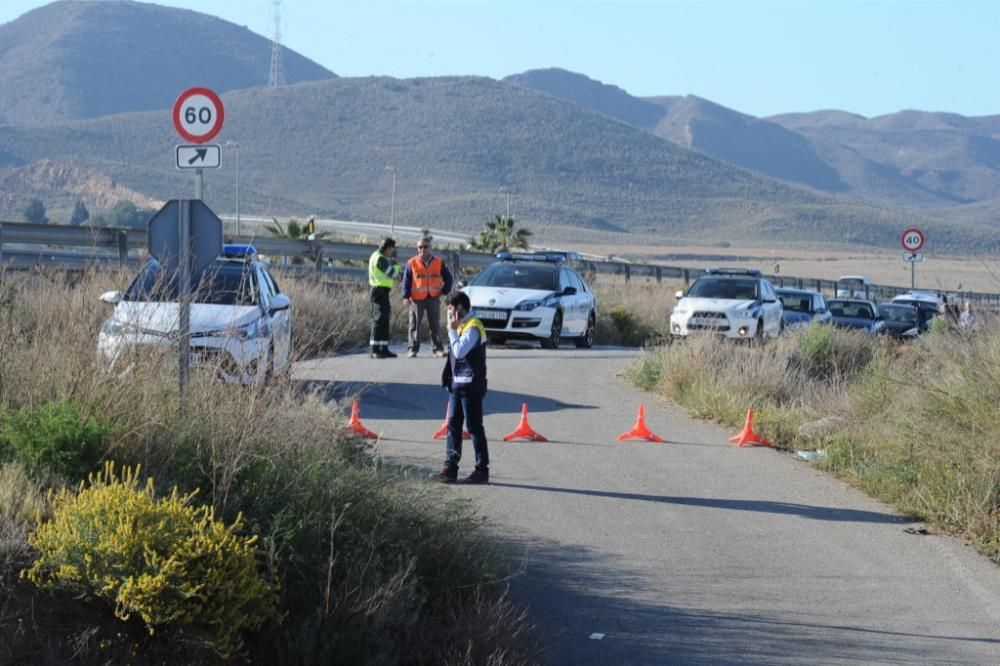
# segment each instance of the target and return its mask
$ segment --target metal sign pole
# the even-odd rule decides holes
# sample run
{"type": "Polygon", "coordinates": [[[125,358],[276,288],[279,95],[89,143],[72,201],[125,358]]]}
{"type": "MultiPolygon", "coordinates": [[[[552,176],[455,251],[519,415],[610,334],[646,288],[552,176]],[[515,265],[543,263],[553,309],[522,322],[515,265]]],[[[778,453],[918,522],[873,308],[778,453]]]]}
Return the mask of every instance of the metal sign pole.
{"type": "Polygon", "coordinates": [[[915,268],[916,262],[912,261],[910,262],[911,268],[911,289],[915,289],[915,268]]]}
{"type": "Polygon", "coordinates": [[[179,208],[178,236],[179,246],[178,279],[179,327],[179,379],[180,395],[183,400],[188,382],[189,374],[190,322],[190,290],[191,286],[190,263],[190,230],[191,208],[190,200],[181,200],[179,208]]]}
{"type": "Polygon", "coordinates": [[[203,170],[199,168],[195,170],[195,199],[199,200],[203,200],[203,170]]]}

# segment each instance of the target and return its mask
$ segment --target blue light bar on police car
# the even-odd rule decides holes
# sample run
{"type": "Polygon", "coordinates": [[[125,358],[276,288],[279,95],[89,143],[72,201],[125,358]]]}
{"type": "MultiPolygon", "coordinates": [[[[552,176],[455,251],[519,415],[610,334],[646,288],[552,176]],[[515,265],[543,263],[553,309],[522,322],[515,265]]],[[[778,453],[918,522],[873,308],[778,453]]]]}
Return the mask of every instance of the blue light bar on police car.
{"type": "Polygon", "coordinates": [[[511,261],[515,260],[524,261],[532,261],[551,262],[556,263],[564,261],[564,256],[559,254],[542,252],[538,253],[514,253],[505,251],[496,253],[496,258],[501,261],[511,261]]]}
{"type": "Polygon", "coordinates": [[[245,244],[224,244],[222,250],[221,256],[234,259],[244,259],[248,260],[253,258],[257,252],[253,245],[245,244]]]}

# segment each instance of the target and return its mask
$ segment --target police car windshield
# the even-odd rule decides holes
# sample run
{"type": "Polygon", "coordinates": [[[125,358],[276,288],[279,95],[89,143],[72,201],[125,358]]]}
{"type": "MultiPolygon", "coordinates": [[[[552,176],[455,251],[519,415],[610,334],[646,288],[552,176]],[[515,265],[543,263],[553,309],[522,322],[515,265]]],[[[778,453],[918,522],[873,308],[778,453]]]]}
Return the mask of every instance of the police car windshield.
{"type": "Polygon", "coordinates": [[[686,295],[687,297],[710,298],[733,300],[753,300],[757,298],[757,281],[753,279],[737,278],[704,277],[697,280],[691,287],[686,295]]]}
{"type": "MultiPolygon", "coordinates": [[[[216,262],[204,270],[199,279],[192,280],[192,303],[241,306],[252,306],[257,304],[257,291],[253,271],[250,265],[237,262],[216,262]]],[[[126,291],[124,300],[134,302],[176,302],[178,298],[177,275],[167,275],[156,261],[152,260],[145,264],[126,291]]]]}
{"type": "Polygon", "coordinates": [[[556,267],[550,265],[515,262],[502,262],[490,265],[471,282],[471,286],[500,287],[551,291],[555,291],[556,287],[557,272],[556,267]]]}

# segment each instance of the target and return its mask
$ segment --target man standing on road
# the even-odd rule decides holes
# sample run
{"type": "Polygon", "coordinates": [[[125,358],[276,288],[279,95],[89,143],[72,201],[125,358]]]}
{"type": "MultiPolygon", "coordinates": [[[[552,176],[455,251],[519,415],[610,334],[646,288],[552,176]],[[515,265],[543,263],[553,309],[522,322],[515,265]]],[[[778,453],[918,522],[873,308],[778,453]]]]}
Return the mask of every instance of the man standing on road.
{"type": "Polygon", "coordinates": [[[426,313],[434,355],[440,357],[446,356],[440,335],[440,297],[449,295],[453,280],[450,272],[442,259],[431,255],[432,237],[426,236],[419,240],[417,246],[418,253],[406,263],[403,278],[403,300],[409,307],[408,332],[408,358],[416,357],[420,346],[420,327],[421,321],[426,313]]]}
{"type": "Polygon", "coordinates": [[[395,258],[397,250],[395,240],[387,236],[376,251],[370,256],[369,263],[370,300],[372,321],[370,341],[370,358],[396,358],[397,356],[389,350],[390,326],[390,293],[394,280],[400,273],[400,267],[395,258]]]}
{"type": "Polygon", "coordinates": [[[450,346],[447,363],[442,374],[442,385],[451,393],[448,409],[448,433],[444,466],[436,479],[446,483],[454,483],[457,479],[462,450],[463,420],[471,436],[475,454],[475,470],[465,479],[465,483],[476,484],[485,484],[489,482],[489,453],[483,422],[483,400],[487,391],[486,364],[486,331],[481,321],[470,313],[471,306],[468,296],[461,291],[448,297],[448,322],[450,346]]]}

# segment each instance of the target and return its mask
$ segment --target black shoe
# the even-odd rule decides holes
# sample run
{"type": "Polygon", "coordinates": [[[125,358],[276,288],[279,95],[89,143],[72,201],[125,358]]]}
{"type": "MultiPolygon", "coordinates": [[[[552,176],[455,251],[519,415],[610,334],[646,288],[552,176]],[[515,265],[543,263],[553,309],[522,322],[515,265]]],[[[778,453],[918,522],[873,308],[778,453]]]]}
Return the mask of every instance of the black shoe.
{"type": "Polygon", "coordinates": [[[392,352],[386,347],[381,350],[381,358],[397,358],[397,354],[392,352]]]}
{"type": "Polygon", "coordinates": [[[463,483],[468,484],[489,484],[489,475],[488,471],[485,472],[477,469],[464,479],[463,483]]]}
{"type": "Polygon", "coordinates": [[[457,482],[458,472],[457,468],[453,468],[445,467],[438,473],[432,475],[431,479],[444,483],[453,483],[457,482]]]}

